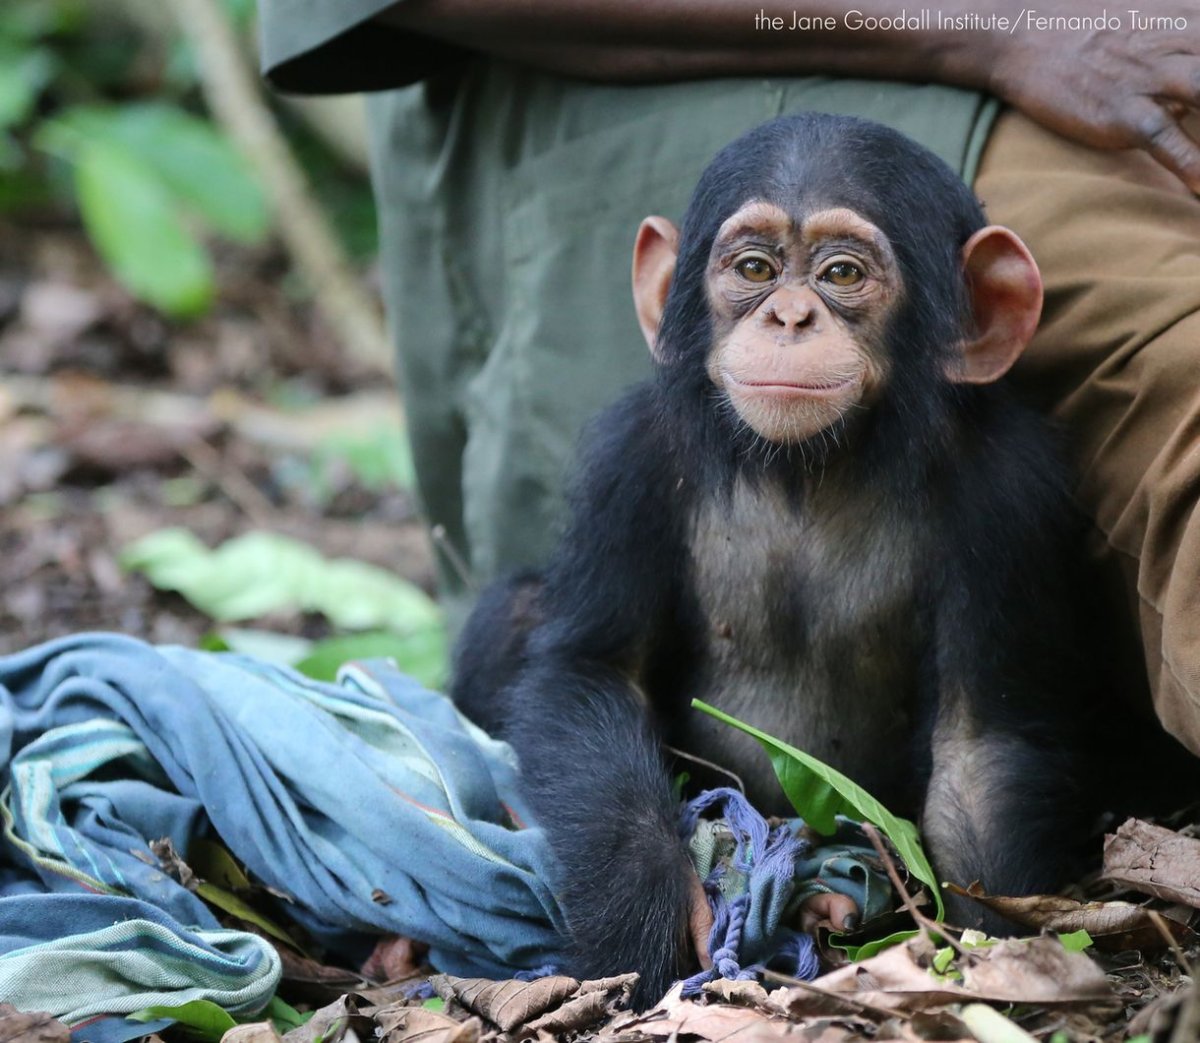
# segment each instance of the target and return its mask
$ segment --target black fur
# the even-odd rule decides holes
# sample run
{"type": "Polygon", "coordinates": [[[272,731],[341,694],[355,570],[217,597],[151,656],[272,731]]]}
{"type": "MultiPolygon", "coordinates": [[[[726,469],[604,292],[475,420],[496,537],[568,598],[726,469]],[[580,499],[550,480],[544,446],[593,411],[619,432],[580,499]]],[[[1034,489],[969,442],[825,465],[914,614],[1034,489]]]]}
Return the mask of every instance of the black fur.
{"type": "MultiPolygon", "coordinates": [[[[970,322],[959,248],[986,220],[972,193],[936,158],[901,135],[864,121],[815,115],[778,119],[722,150],[700,180],[683,224],[680,256],[659,336],[666,364],[592,424],[575,485],[569,527],[537,593],[536,621],[518,622],[507,606],[534,581],[527,577],[486,597],[458,649],[454,694],[467,713],[514,744],[533,806],[562,863],[561,894],[573,941],[573,973],[591,976],[636,969],[643,975],[638,1002],[653,1001],[687,966],[687,863],[675,829],[677,808],[659,744],[665,739],[740,772],[763,811],[788,810],[757,746],[687,709],[693,695],[713,701],[848,772],[899,813],[923,815],[932,856],[943,877],[1010,895],[1054,887],[1087,820],[1084,724],[1093,687],[1074,612],[1078,526],[1055,450],[1041,421],[1012,401],[1003,387],[951,385],[941,367],[970,322]],[[886,340],[893,364],[886,398],[837,440],[785,450],[763,443],[717,403],[704,364],[712,336],[704,275],[714,234],[724,219],[750,199],[766,199],[793,213],[819,206],[849,206],[888,234],[906,289],[886,340]]],[[[955,904],[953,918],[978,920],[975,909],[955,904]]]]}

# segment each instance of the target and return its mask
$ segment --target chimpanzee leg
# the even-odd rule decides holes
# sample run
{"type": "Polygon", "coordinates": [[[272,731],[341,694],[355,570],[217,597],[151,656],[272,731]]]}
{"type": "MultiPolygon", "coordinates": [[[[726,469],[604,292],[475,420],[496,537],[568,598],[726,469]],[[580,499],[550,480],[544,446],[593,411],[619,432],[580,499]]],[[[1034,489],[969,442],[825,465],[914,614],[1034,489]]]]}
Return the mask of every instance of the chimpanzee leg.
{"type": "MultiPolygon", "coordinates": [[[[963,713],[950,712],[940,717],[932,745],[932,771],[924,807],[922,829],[938,879],[965,887],[977,881],[988,894],[1011,896],[1054,892],[1067,876],[1070,856],[1087,825],[1084,804],[1058,751],[1006,730],[982,730],[963,713]]],[[[981,928],[993,934],[1012,934],[1013,925],[968,899],[945,894],[948,920],[956,926],[981,928]]]]}
{"type": "Polygon", "coordinates": [[[486,588],[478,599],[475,609],[459,637],[454,650],[451,697],[460,710],[486,731],[499,732],[506,719],[502,696],[516,678],[525,660],[526,638],[540,618],[538,599],[542,584],[541,575],[526,569],[486,588]]]}

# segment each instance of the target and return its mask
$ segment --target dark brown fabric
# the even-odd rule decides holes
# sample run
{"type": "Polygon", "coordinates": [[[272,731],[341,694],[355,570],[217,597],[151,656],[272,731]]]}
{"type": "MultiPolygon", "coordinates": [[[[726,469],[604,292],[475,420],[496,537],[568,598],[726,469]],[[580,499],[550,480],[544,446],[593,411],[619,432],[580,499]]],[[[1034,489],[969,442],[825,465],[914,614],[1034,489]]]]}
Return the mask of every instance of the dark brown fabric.
{"type": "MultiPolygon", "coordinates": [[[[1041,267],[1046,284],[1046,305],[1039,333],[1014,372],[1022,391],[1064,423],[1079,472],[1078,499],[1098,528],[1097,546],[1113,590],[1141,634],[1145,672],[1158,716],[1167,730],[1200,755],[1200,421],[1200,204],[1179,182],[1142,153],[1099,152],[1071,144],[1011,111],[1000,117],[987,146],[975,186],[993,221],[1011,227],[1026,241],[1041,267]]],[[[1124,679],[1131,692],[1145,681],[1132,673],[1124,679]]],[[[1120,661],[1121,649],[1108,650],[1120,661]]]]}

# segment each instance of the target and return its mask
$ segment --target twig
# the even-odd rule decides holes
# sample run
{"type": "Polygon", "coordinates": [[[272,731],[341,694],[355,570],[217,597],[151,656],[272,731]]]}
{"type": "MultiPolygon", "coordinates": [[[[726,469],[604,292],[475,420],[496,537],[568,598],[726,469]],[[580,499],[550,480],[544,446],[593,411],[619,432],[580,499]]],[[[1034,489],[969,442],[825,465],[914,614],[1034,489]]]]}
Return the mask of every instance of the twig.
{"type": "Polygon", "coordinates": [[[663,749],[680,759],[694,763],[720,774],[724,775],[732,779],[738,791],[745,795],[746,790],[743,780],[735,773],[711,761],[687,752],[679,748],[664,743],[663,749]]]}
{"type": "Polygon", "coordinates": [[[1193,1043],[1200,1035],[1200,987],[1193,981],[1180,1004],[1174,1027],[1168,1039],[1168,1043],[1193,1043]]]}
{"type": "Polygon", "coordinates": [[[1168,944],[1180,967],[1188,977],[1195,979],[1190,962],[1179,945],[1177,940],[1166,924],[1165,919],[1157,910],[1146,909],[1149,918],[1157,930],[1168,944]]]}
{"type": "Polygon", "coordinates": [[[195,470],[215,483],[228,498],[259,528],[267,528],[276,512],[274,507],[264,494],[238,469],[224,462],[216,451],[205,441],[198,439],[181,446],[180,453],[195,470]]]}
{"type": "Polygon", "coordinates": [[[370,367],[386,372],[390,369],[391,351],[377,307],[357,279],[341,245],[312,197],[304,178],[262,98],[257,83],[244,62],[236,36],[218,0],[172,0],[180,23],[197,51],[204,94],[215,117],[229,132],[261,175],[276,217],[276,229],[298,267],[302,270],[318,305],[349,351],[370,367]]]}
{"type": "Polygon", "coordinates": [[[941,938],[961,956],[967,956],[968,952],[959,942],[950,935],[944,925],[937,924],[919,910],[901,880],[894,861],[875,827],[870,822],[863,822],[861,826],[863,832],[871,842],[880,858],[892,884],[910,915],[921,930],[931,941],[935,938],[941,938]]]}
{"type": "Polygon", "coordinates": [[[856,1010],[886,1019],[894,1017],[904,1020],[911,1020],[911,1015],[906,1012],[879,1007],[856,998],[852,995],[835,992],[806,981],[768,969],[761,972],[764,979],[800,988],[827,999],[842,1003],[856,1010]]]}
{"type": "Polygon", "coordinates": [[[474,579],[464,559],[450,540],[444,525],[436,524],[430,530],[430,537],[436,548],[443,554],[460,581],[467,590],[477,593],[479,589],[479,585],[474,579]]]}

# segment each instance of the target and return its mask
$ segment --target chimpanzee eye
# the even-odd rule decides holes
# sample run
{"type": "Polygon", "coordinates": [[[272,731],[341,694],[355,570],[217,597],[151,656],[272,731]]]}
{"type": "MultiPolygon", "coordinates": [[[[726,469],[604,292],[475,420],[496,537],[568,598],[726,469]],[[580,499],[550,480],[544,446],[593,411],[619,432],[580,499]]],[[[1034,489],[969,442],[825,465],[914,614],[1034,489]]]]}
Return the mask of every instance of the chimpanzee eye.
{"type": "Polygon", "coordinates": [[[766,259],[760,257],[752,256],[738,261],[734,266],[735,271],[744,278],[751,282],[762,283],[769,281],[774,277],[774,269],[766,259]]]}
{"type": "Polygon", "coordinates": [[[865,277],[863,271],[857,266],[849,262],[839,261],[829,266],[821,273],[820,278],[835,285],[844,287],[858,284],[865,277]]]}

